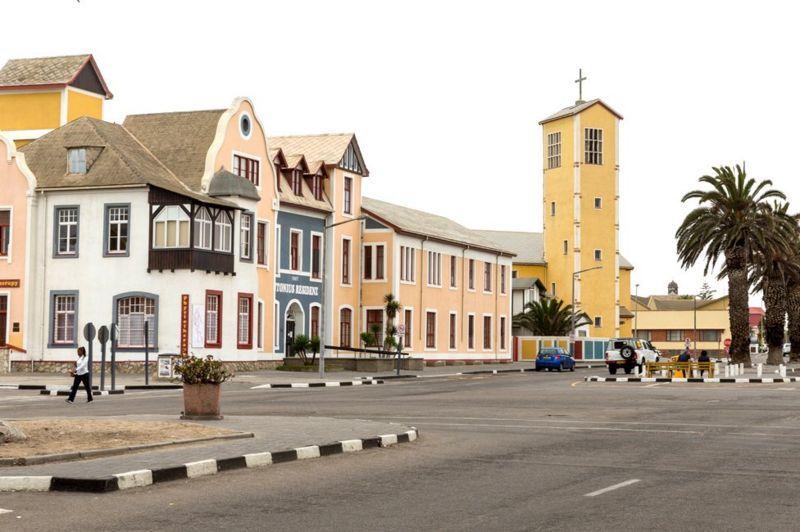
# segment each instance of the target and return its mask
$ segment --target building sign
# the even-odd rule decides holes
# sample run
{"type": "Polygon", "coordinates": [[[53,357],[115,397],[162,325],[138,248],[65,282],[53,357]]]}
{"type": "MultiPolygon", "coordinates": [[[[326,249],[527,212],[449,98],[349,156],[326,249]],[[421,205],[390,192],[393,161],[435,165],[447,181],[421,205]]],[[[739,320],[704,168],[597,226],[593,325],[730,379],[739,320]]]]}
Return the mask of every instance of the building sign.
{"type": "Polygon", "coordinates": [[[205,343],[204,329],[205,327],[205,310],[203,304],[192,305],[191,332],[191,342],[193,348],[203,348],[205,343]]]}
{"type": "Polygon", "coordinates": [[[0,288],[19,288],[22,282],[18,279],[0,279],[0,288]]]}
{"type": "Polygon", "coordinates": [[[311,286],[288,283],[276,283],[276,293],[282,293],[298,295],[305,295],[319,297],[319,286],[311,286]]]}
{"type": "Polygon", "coordinates": [[[181,306],[180,353],[183,356],[187,356],[189,351],[189,295],[184,293],[181,297],[181,306]]]}

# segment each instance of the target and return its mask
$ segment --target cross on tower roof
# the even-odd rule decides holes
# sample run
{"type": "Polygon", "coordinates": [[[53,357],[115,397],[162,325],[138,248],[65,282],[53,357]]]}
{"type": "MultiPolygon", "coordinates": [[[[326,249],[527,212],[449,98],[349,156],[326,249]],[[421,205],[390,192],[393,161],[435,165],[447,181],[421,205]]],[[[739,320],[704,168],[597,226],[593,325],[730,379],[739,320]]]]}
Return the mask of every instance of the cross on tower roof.
{"type": "Polygon", "coordinates": [[[579,104],[584,103],[582,96],[582,83],[587,79],[586,77],[582,75],[582,69],[579,68],[579,74],[578,79],[575,80],[575,83],[578,83],[579,87],[579,97],[577,101],[576,100],[576,105],[579,104]]]}

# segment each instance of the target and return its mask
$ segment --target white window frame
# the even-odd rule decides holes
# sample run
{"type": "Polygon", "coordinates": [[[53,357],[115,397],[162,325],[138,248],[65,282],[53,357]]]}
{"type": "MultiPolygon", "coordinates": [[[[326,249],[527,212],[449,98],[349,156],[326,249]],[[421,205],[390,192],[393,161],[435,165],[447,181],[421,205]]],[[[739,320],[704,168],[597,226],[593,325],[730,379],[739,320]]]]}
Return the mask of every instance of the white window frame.
{"type": "Polygon", "coordinates": [[[484,261],[483,284],[483,294],[493,294],[492,269],[492,263],[488,261],[484,261]],[[487,291],[486,286],[487,280],[488,280],[489,288],[487,291]]]}
{"type": "Polygon", "coordinates": [[[164,207],[158,215],[153,220],[153,249],[187,249],[192,246],[190,229],[191,219],[181,207],[177,205],[169,205],[164,207]],[[175,236],[175,246],[168,245],[168,236],[169,222],[175,222],[176,233],[175,236]],[[157,246],[157,235],[159,223],[163,225],[164,246],[157,246]],[[182,222],[186,222],[184,226],[187,233],[186,238],[187,246],[180,246],[181,236],[181,227],[182,222]],[[171,217],[175,213],[179,213],[179,217],[171,217]]]}
{"type": "Polygon", "coordinates": [[[448,351],[457,351],[459,342],[458,316],[458,312],[451,310],[448,315],[448,351]],[[454,326],[455,330],[454,333],[455,342],[455,346],[450,346],[450,323],[451,317],[455,317],[454,326]]]}
{"type": "MultiPolygon", "coordinates": [[[[105,251],[107,255],[127,255],[130,251],[130,205],[107,205],[105,211],[107,232],[105,246],[105,251]],[[117,227],[116,245],[117,249],[112,249],[112,225],[117,227]],[[119,249],[122,238],[120,235],[122,226],[126,228],[125,243],[125,249],[119,249]],[[112,214],[116,211],[120,211],[124,212],[124,220],[118,219],[112,221],[112,214]]],[[[117,216],[121,216],[120,212],[117,216]]]]}
{"type": "Polygon", "coordinates": [[[240,240],[239,244],[240,252],[240,259],[251,261],[253,260],[253,232],[254,214],[242,212],[240,216],[240,240]],[[248,224],[244,224],[246,220],[248,224]]]}
{"type": "Polygon", "coordinates": [[[253,336],[252,332],[253,324],[253,303],[254,299],[252,294],[247,294],[241,293],[237,295],[237,324],[236,328],[237,336],[237,349],[247,349],[247,343],[252,349],[253,343],[253,336]],[[242,305],[243,300],[247,302],[247,312],[243,312],[242,305]],[[242,340],[242,332],[247,333],[243,342],[242,340]]]}
{"type": "Polygon", "coordinates": [[[258,267],[269,269],[270,260],[270,245],[269,247],[270,239],[270,224],[269,220],[261,219],[256,219],[256,225],[254,253],[254,261],[258,267]],[[258,228],[259,224],[264,224],[264,262],[262,263],[258,262],[257,252],[258,240],[258,228]]]}
{"type": "Polygon", "coordinates": [[[213,220],[207,208],[201,205],[196,212],[194,218],[194,249],[211,250],[212,248],[213,230],[213,220]]]}
{"type": "Polygon", "coordinates": [[[494,346],[494,336],[495,332],[494,327],[494,316],[490,313],[484,313],[481,315],[482,319],[482,345],[481,350],[485,352],[492,351],[494,346]],[[487,334],[485,321],[488,316],[489,320],[489,347],[485,347],[486,334],[487,334]]]}
{"type": "Polygon", "coordinates": [[[547,133],[547,169],[553,169],[561,166],[561,131],[547,133]]]}
{"type": "Polygon", "coordinates": [[[504,264],[500,264],[499,280],[500,288],[500,295],[507,295],[507,286],[508,272],[507,274],[509,268],[504,264]]]}
{"type": "MultiPolygon", "coordinates": [[[[341,236],[341,252],[339,255],[339,266],[341,275],[339,277],[339,283],[340,287],[353,287],[353,278],[352,274],[353,270],[353,239],[349,236],[341,236]],[[342,263],[344,259],[344,241],[348,241],[349,243],[348,247],[349,255],[347,263],[348,269],[347,276],[348,282],[344,282],[344,271],[342,263]]],[[[352,323],[351,325],[351,335],[352,333],[352,323]]]]}
{"type": "Polygon", "coordinates": [[[458,257],[455,255],[450,255],[450,266],[449,271],[451,278],[449,285],[450,290],[458,290],[459,285],[458,282],[458,257]],[[453,265],[455,265],[455,272],[453,272],[453,265]]]}
{"type": "Polygon", "coordinates": [[[344,176],[343,181],[342,210],[343,214],[349,217],[353,216],[353,200],[355,196],[354,185],[354,178],[350,176],[344,176]],[[348,181],[350,185],[349,198],[348,196],[347,185],[348,181]],[[349,210],[344,207],[349,206],[349,210]]]}
{"type": "Polygon", "coordinates": [[[508,326],[508,319],[506,315],[500,315],[498,321],[498,350],[502,352],[508,352],[508,341],[510,336],[510,332],[508,326]]]}
{"type": "Polygon", "coordinates": [[[0,211],[7,211],[9,216],[8,232],[7,245],[7,251],[6,255],[0,255],[0,260],[5,260],[9,263],[13,262],[12,261],[13,244],[14,220],[14,211],[13,206],[0,205],[0,211]]]}
{"type": "Polygon", "coordinates": [[[425,311],[424,344],[424,350],[429,352],[433,352],[438,350],[438,341],[439,337],[438,332],[438,310],[431,308],[426,308],[425,311]],[[427,318],[429,313],[434,313],[434,329],[433,333],[434,341],[434,347],[428,347],[427,336],[428,338],[428,322],[427,318]]]}
{"type": "Polygon", "coordinates": [[[320,281],[322,280],[322,273],[324,261],[324,246],[325,246],[323,233],[312,231],[310,231],[309,246],[310,268],[309,273],[310,279],[320,281]],[[314,254],[313,245],[315,237],[319,237],[320,245],[319,258],[318,256],[319,263],[317,268],[318,272],[317,276],[314,275],[314,254]]]}
{"type": "Polygon", "coordinates": [[[233,224],[228,219],[228,214],[223,211],[219,211],[214,225],[215,237],[214,239],[215,249],[213,250],[225,253],[231,253],[232,249],[233,229],[233,224]]]}
{"type": "Polygon", "coordinates": [[[408,246],[400,246],[400,282],[403,284],[415,284],[416,247],[408,246]]]}
{"type": "Polygon", "coordinates": [[[362,281],[369,283],[373,283],[377,282],[382,283],[386,281],[387,254],[386,251],[387,247],[386,242],[371,242],[363,244],[363,255],[364,259],[361,266],[362,274],[362,281]],[[382,277],[377,277],[378,268],[377,247],[383,247],[383,255],[381,267],[382,273],[382,277]],[[366,278],[366,248],[371,248],[370,255],[371,253],[370,261],[371,275],[370,279],[366,278]]]}
{"type": "Polygon", "coordinates": [[[273,304],[274,311],[273,320],[273,352],[277,352],[280,347],[279,339],[280,327],[279,321],[280,313],[280,306],[279,301],[274,301],[273,304]]]}
{"type": "Polygon", "coordinates": [[[414,307],[407,306],[402,308],[403,314],[403,323],[406,328],[406,334],[403,335],[404,344],[404,348],[408,347],[409,348],[413,349],[414,339],[414,334],[413,336],[414,329],[413,325],[414,321],[415,313],[414,307]],[[410,323],[406,318],[406,312],[410,312],[411,316],[410,323]],[[408,336],[411,340],[406,346],[405,342],[405,336],[408,336]]]}
{"type": "Polygon", "coordinates": [[[77,333],[78,305],[78,294],[57,294],[53,296],[53,302],[52,345],[74,345],[78,342],[77,333]],[[59,310],[59,299],[72,299],[72,310],[59,310]],[[64,316],[64,322],[66,325],[66,316],[72,315],[72,326],[59,328],[59,315],[64,316]],[[63,330],[65,334],[64,338],[59,338],[59,329],[63,330]]]}
{"type": "Polygon", "coordinates": [[[126,333],[121,322],[123,314],[120,307],[124,301],[129,301],[129,311],[126,316],[133,316],[139,314],[143,315],[143,323],[147,323],[149,332],[148,337],[150,348],[157,348],[156,330],[156,326],[158,318],[158,300],[152,296],[140,295],[131,295],[116,299],[115,303],[116,307],[115,312],[117,320],[118,332],[118,347],[122,348],[139,349],[144,349],[144,327],[142,327],[142,343],[138,344],[130,342],[132,336],[130,321],[128,324],[129,331],[126,333]],[[142,312],[131,312],[130,308],[134,302],[141,305],[145,311],[142,312]],[[152,303],[153,314],[147,313],[147,306],[152,303]],[[127,337],[128,343],[123,340],[127,337]],[[130,301],[132,300],[141,300],[139,301],[130,301]]]}
{"type": "Polygon", "coordinates": [[[86,174],[88,170],[88,167],[86,153],[86,148],[68,148],[68,173],[73,175],[86,174]]]}
{"type": "Polygon", "coordinates": [[[475,283],[475,267],[476,259],[469,258],[466,266],[467,270],[467,291],[472,292],[476,292],[475,283]]]}
{"type": "Polygon", "coordinates": [[[290,228],[289,249],[289,261],[287,270],[295,273],[299,273],[303,271],[303,231],[298,229],[290,228]],[[292,268],[292,239],[293,235],[298,235],[297,255],[297,269],[292,268]]]}
{"type": "Polygon", "coordinates": [[[427,253],[427,266],[426,270],[427,276],[427,286],[439,288],[442,286],[441,281],[441,253],[439,252],[428,250],[427,253]]]}
{"type": "Polygon", "coordinates": [[[276,224],[275,229],[275,251],[276,277],[280,277],[281,264],[280,262],[281,254],[280,256],[281,242],[281,225],[276,224]]]}
{"type": "Polygon", "coordinates": [[[466,328],[466,345],[467,351],[476,351],[475,347],[476,335],[477,332],[476,327],[476,313],[472,312],[467,313],[466,328]],[[472,321],[472,346],[470,346],[470,336],[469,332],[470,318],[472,321]]]}

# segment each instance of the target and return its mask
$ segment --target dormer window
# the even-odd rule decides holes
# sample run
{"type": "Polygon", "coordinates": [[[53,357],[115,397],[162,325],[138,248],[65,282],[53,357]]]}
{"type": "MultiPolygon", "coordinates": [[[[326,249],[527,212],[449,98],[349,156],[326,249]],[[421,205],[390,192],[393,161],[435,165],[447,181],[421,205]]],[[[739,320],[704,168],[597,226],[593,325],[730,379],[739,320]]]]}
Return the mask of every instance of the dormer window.
{"type": "Polygon", "coordinates": [[[302,170],[296,169],[292,171],[291,184],[293,193],[298,196],[302,196],[302,170]]]}
{"type": "Polygon", "coordinates": [[[318,174],[313,177],[313,190],[314,198],[320,202],[323,198],[323,193],[322,176],[318,174]]]}
{"type": "Polygon", "coordinates": [[[68,151],[68,174],[87,174],[87,169],[86,148],[70,148],[68,151]]]}

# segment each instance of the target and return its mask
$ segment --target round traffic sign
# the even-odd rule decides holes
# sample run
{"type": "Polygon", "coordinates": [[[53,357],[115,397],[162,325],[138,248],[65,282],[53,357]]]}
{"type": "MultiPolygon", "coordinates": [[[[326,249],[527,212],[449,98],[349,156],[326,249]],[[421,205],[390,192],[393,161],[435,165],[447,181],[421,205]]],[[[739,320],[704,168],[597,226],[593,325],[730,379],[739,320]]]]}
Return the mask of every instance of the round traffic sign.
{"type": "Polygon", "coordinates": [[[90,322],[85,325],[83,332],[84,337],[86,341],[92,342],[96,335],[96,330],[94,324],[90,322]]]}
{"type": "Polygon", "coordinates": [[[97,337],[100,343],[104,344],[108,341],[109,337],[109,332],[107,327],[105,326],[101,326],[98,331],[97,333],[97,337]]]}

